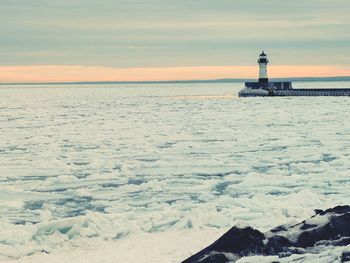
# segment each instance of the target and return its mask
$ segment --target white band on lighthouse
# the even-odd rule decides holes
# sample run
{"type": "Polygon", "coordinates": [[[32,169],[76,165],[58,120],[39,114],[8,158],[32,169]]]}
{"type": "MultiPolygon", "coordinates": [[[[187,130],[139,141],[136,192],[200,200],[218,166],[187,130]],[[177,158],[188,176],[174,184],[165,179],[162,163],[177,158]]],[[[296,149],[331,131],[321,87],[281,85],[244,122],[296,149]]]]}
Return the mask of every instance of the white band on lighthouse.
{"type": "Polygon", "coordinates": [[[259,79],[265,79],[269,78],[267,76],[267,63],[259,63],[259,79]]]}

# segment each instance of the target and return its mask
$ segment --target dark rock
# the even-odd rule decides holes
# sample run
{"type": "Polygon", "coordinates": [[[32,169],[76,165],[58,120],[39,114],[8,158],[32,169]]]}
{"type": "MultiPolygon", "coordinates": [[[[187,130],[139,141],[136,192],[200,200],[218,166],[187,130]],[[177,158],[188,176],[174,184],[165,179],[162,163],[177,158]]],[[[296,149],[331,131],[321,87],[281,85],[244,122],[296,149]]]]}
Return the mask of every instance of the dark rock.
{"type": "Polygon", "coordinates": [[[342,263],[345,262],[350,262],[350,252],[343,252],[341,256],[341,261],[342,263]]]}
{"type": "Polygon", "coordinates": [[[283,252],[287,253],[289,256],[288,250],[285,249],[294,245],[293,244],[290,240],[282,236],[274,236],[270,238],[269,238],[265,246],[265,253],[263,254],[270,255],[275,255],[280,253],[283,252]]]}
{"type": "Polygon", "coordinates": [[[295,245],[303,248],[310,247],[314,246],[316,242],[323,240],[336,240],[342,237],[346,237],[350,236],[350,213],[342,214],[338,213],[334,216],[330,217],[329,222],[323,226],[317,227],[310,231],[305,231],[300,233],[297,243],[295,245]]]}
{"type": "Polygon", "coordinates": [[[346,246],[350,244],[350,237],[344,237],[342,238],[341,238],[337,240],[332,241],[332,244],[335,246],[346,246]]]}
{"type": "Polygon", "coordinates": [[[250,227],[244,228],[243,229],[234,227],[222,236],[222,238],[217,241],[213,244],[211,248],[215,250],[215,251],[239,253],[243,251],[262,251],[264,236],[261,232],[250,227]],[[234,245],[234,248],[231,247],[234,245]]]}
{"type": "MultiPolygon", "coordinates": [[[[306,220],[298,224],[290,226],[280,226],[271,230],[268,235],[261,232],[250,227],[242,228],[233,227],[220,238],[208,247],[187,259],[182,263],[194,263],[198,262],[209,263],[217,263],[234,262],[240,258],[245,256],[260,255],[273,255],[281,257],[286,257],[295,254],[300,254],[309,253],[308,249],[315,251],[322,251],[322,249],[313,249],[318,246],[326,247],[341,246],[345,246],[350,244],[350,206],[339,206],[325,210],[315,210],[315,214],[310,221],[306,220]],[[294,239],[289,239],[290,233],[294,235],[294,239]],[[320,222],[318,226],[316,222],[320,222]]],[[[350,262],[350,252],[344,252],[341,257],[342,262],[350,262]]]]}
{"type": "Polygon", "coordinates": [[[277,232],[286,231],[287,230],[285,226],[279,226],[275,228],[269,231],[272,232],[274,232],[272,233],[277,232]]]}
{"type": "MultiPolygon", "coordinates": [[[[184,261],[184,263],[199,262],[227,262],[225,261],[217,261],[218,256],[217,252],[226,252],[235,254],[240,255],[244,255],[250,253],[261,254],[264,250],[264,246],[263,241],[265,237],[263,233],[250,227],[242,228],[233,227],[228,231],[220,238],[208,247],[200,252],[196,254],[184,261]],[[209,255],[213,253],[215,260],[211,261],[200,261],[205,255],[209,255]]],[[[221,259],[224,257],[220,257],[221,259]]]]}
{"type": "Polygon", "coordinates": [[[344,206],[336,206],[336,207],[324,210],[320,210],[318,209],[314,210],[316,215],[324,215],[328,213],[342,214],[346,213],[350,213],[350,206],[348,205],[344,206]]]}

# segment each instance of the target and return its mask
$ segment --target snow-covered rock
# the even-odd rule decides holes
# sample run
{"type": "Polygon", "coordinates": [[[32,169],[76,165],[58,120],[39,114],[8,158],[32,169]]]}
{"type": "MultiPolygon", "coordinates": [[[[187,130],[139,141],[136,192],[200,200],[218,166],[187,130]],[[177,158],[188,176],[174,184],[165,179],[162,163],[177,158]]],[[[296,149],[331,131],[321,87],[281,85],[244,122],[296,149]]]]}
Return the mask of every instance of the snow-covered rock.
{"type": "Polygon", "coordinates": [[[279,257],[285,262],[300,262],[307,257],[311,259],[306,262],[311,262],[315,255],[319,258],[319,262],[350,262],[350,206],[338,206],[333,208],[325,210],[315,210],[315,215],[308,219],[293,225],[282,225],[264,233],[250,227],[233,227],[221,237],[211,245],[198,253],[187,259],[182,263],[193,263],[200,262],[204,263],[245,262],[255,262],[260,261],[257,256],[271,256],[267,262],[280,262],[279,257]],[[298,258],[298,254],[303,256],[298,258]]]}

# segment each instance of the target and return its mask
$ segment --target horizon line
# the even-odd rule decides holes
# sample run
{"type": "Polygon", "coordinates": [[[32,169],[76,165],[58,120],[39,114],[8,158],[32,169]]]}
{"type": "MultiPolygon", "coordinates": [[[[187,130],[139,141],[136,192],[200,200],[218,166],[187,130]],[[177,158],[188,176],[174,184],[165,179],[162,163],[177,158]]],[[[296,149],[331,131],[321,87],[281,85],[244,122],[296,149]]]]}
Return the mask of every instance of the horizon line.
{"type": "MultiPolygon", "coordinates": [[[[56,85],[85,84],[155,84],[190,83],[216,83],[247,82],[257,80],[257,78],[220,78],[216,79],[202,79],[180,80],[158,80],[136,81],[77,81],[73,81],[51,82],[0,82],[0,85],[4,86],[5,85],[56,85]]],[[[272,81],[277,80],[281,81],[282,80],[288,81],[288,80],[297,82],[300,81],[350,81],[350,75],[348,76],[329,76],[319,77],[315,76],[299,77],[286,77],[268,78],[272,81]]]]}

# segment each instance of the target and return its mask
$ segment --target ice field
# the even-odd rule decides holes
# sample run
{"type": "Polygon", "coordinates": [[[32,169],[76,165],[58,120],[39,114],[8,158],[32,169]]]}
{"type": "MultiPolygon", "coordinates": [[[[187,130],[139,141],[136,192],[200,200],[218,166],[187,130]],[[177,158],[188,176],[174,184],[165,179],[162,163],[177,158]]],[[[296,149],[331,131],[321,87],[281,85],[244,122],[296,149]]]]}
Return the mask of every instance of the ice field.
{"type": "MultiPolygon", "coordinates": [[[[237,92],[243,87],[242,83],[213,83],[209,84],[107,84],[85,85],[0,85],[0,261],[21,262],[67,262],[74,257],[83,262],[179,262],[215,240],[221,234],[235,224],[248,224],[263,231],[284,223],[300,221],[311,216],[314,209],[325,209],[333,206],[350,203],[350,97],[321,97],[237,98],[237,92]],[[100,255],[107,255],[104,261],[100,255]]],[[[350,87],[350,82],[296,82],[293,87],[350,87]]]]}

